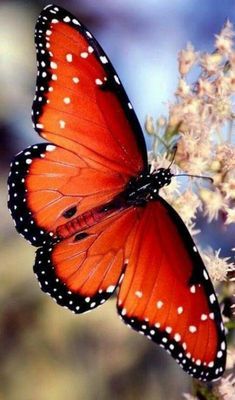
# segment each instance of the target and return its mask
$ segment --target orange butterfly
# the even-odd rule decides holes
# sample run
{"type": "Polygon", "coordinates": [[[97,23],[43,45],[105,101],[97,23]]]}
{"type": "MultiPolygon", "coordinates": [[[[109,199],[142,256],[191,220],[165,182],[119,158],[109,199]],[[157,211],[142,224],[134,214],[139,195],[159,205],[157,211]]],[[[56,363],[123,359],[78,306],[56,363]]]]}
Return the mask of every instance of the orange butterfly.
{"type": "Polygon", "coordinates": [[[90,32],[72,15],[60,7],[50,5],[44,9],[38,19],[35,33],[38,71],[36,93],[33,105],[33,120],[36,131],[50,143],[41,143],[30,147],[16,156],[11,167],[9,179],[9,206],[18,231],[34,245],[38,247],[34,269],[43,291],[48,293],[60,304],[78,314],[95,308],[104,302],[118,289],[117,309],[124,322],[165,348],[190,375],[206,381],[217,379],[224,372],[226,356],[225,334],[217,298],[205,267],[194,243],[182,220],[170,205],[159,196],[159,189],[170,183],[172,175],[170,169],[159,169],[150,173],[144,136],[134,111],[117,74],[105,53],[90,32]]]}

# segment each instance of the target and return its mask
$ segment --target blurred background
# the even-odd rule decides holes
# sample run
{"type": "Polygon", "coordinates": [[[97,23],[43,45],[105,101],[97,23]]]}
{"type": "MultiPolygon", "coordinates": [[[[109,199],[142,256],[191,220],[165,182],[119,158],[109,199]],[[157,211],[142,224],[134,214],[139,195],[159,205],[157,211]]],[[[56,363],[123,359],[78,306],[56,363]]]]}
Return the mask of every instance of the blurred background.
{"type": "MultiPolygon", "coordinates": [[[[164,351],[136,333],[127,329],[117,317],[115,309],[115,300],[110,301],[96,311],[83,316],[75,316],[57,305],[41,292],[32,271],[34,259],[34,249],[16,233],[6,205],[7,199],[6,182],[10,161],[14,154],[39,140],[32,127],[30,115],[35,83],[36,71],[34,44],[34,26],[38,15],[48,1],[0,1],[0,169],[0,222],[0,258],[1,262],[0,297],[1,310],[0,315],[0,400],[61,400],[67,398],[71,400],[136,400],[140,399],[153,400],[163,399],[177,400],[182,398],[182,393],[190,391],[191,380],[164,351]]],[[[177,82],[177,53],[189,40],[200,50],[212,50],[214,34],[219,32],[227,17],[235,22],[235,2],[231,0],[205,0],[199,4],[197,0],[182,1],[148,0],[143,1],[129,0],[76,0],[58,1],[57,4],[65,7],[89,27],[110,57],[123,83],[143,127],[146,113],[156,117],[167,112],[167,103],[172,99],[177,82]]]]}

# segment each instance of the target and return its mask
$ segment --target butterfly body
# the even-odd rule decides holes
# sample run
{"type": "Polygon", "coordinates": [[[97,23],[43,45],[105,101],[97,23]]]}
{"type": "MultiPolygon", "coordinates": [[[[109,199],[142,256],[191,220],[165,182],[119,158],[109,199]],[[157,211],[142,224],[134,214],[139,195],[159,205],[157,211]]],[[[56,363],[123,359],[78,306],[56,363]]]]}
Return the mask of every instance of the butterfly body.
{"type": "Polygon", "coordinates": [[[32,146],[17,155],[12,163],[8,181],[9,187],[9,208],[18,231],[37,248],[34,270],[43,291],[51,295],[59,305],[69,308],[74,314],[89,311],[104,303],[117,290],[117,310],[123,320],[134,329],[164,347],[188,373],[197,378],[207,381],[217,379],[225,370],[226,352],[225,332],[217,299],[211,281],[198,251],[185,225],[177,213],[159,194],[160,189],[171,182],[172,174],[169,168],[150,172],[147,160],[146,146],[140,125],[119,78],[106,55],[91,33],[74,16],[58,6],[49,5],[42,12],[37,21],[35,37],[38,66],[36,94],[33,105],[33,123],[36,130],[47,142],[32,146]]]}
{"type": "MultiPolygon", "coordinates": [[[[107,218],[113,214],[132,206],[138,207],[142,207],[146,205],[149,200],[158,200],[159,189],[164,186],[170,184],[172,175],[169,169],[161,168],[151,173],[143,171],[140,175],[130,180],[123,192],[119,194],[110,202],[88,211],[76,217],[76,215],[78,208],[74,206],[65,211],[63,215],[67,222],[57,227],[56,233],[59,239],[65,239],[81,232],[86,229],[107,218]]],[[[75,241],[80,240],[85,237],[82,235],[76,235],[74,239],[75,241]]]]}
{"type": "Polygon", "coordinates": [[[172,174],[169,168],[165,169],[166,168],[160,168],[151,172],[152,173],[143,171],[137,177],[130,180],[124,193],[124,197],[126,200],[127,204],[134,205],[139,206],[137,205],[142,205],[146,204],[149,200],[157,200],[159,196],[159,190],[163,187],[169,185],[171,181],[172,174]]]}

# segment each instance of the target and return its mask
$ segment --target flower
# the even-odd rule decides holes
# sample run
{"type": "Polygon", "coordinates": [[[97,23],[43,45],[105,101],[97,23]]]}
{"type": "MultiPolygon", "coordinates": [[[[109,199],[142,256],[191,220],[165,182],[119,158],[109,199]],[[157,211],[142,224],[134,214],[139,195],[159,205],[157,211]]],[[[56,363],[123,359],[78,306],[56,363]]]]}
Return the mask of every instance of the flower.
{"type": "Polygon", "coordinates": [[[228,272],[235,271],[235,264],[234,264],[230,261],[230,257],[220,257],[220,253],[221,249],[215,251],[210,248],[210,249],[202,251],[201,252],[202,257],[206,267],[212,280],[214,283],[219,282],[221,282],[227,280],[227,278],[228,272]]]}
{"type": "Polygon", "coordinates": [[[192,223],[196,216],[197,211],[201,208],[202,204],[200,200],[196,194],[192,191],[190,190],[186,190],[186,191],[175,199],[172,204],[175,209],[176,209],[187,226],[188,226],[192,223]]]}
{"type": "Polygon", "coordinates": [[[228,207],[226,209],[226,219],[225,224],[228,224],[235,223],[235,209],[232,209],[228,207]]]}
{"type": "Polygon", "coordinates": [[[187,43],[186,49],[184,49],[179,52],[178,59],[179,67],[179,71],[181,75],[182,76],[186,75],[190,70],[194,64],[198,56],[198,55],[195,51],[193,46],[191,43],[187,43]]]}
{"type": "Polygon", "coordinates": [[[221,187],[222,193],[223,191],[225,195],[225,199],[230,199],[235,200],[235,177],[231,177],[225,181],[221,183],[221,187]]]}
{"type": "Polygon", "coordinates": [[[210,76],[217,73],[221,68],[220,65],[222,61],[222,57],[221,54],[217,53],[209,54],[211,53],[206,53],[200,56],[200,64],[202,69],[204,73],[208,74],[210,76]]]}
{"type": "Polygon", "coordinates": [[[233,27],[232,23],[228,20],[225,24],[221,31],[218,35],[215,35],[215,46],[217,50],[218,50],[220,54],[225,55],[229,54],[232,50],[233,44],[233,35],[234,37],[233,27]]]}
{"type": "Polygon", "coordinates": [[[217,219],[220,211],[226,206],[225,201],[222,194],[221,193],[217,187],[214,191],[207,189],[204,188],[199,191],[201,199],[203,200],[204,208],[204,215],[208,217],[208,222],[210,222],[214,219],[217,219]]]}
{"type": "Polygon", "coordinates": [[[223,400],[234,400],[235,386],[235,376],[231,374],[229,374],[226,378],[222,378],[217,388],[218,392],[221,396],[223,400]]]}
{"type": "Polygon", "coordinates": [[[191,90],[190,86],[186,81],[184,78],[180,78],[179,80],[178,87],[175,94],[178,96],[183,98],[185,96],[189,95],[191,90]]]}

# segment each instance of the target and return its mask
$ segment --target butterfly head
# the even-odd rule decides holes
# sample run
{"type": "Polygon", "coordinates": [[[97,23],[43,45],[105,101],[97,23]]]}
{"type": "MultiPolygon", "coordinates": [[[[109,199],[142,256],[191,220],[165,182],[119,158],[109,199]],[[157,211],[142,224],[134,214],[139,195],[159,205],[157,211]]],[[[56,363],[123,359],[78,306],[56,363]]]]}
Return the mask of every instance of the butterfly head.
{"type": "Polygon", "coordinates": [[[171,183],[171,179],[174,175],[171,172],[170,168],[164,169],[166,168],[160,168],[156,170],[155,170],[152,175],[153,176],[155,185],[158,190],[164,186],[166,186],[170,184],[171,183]]]}

